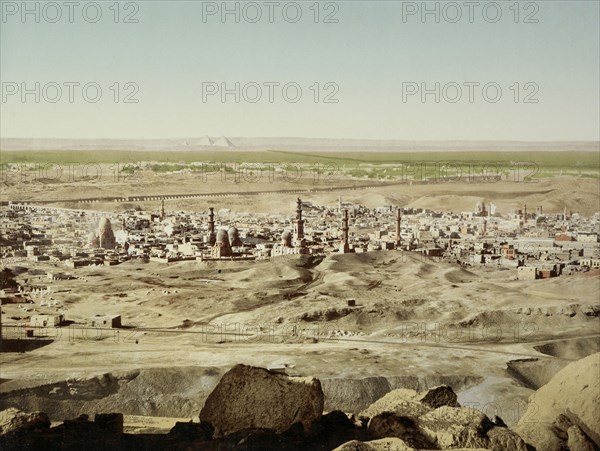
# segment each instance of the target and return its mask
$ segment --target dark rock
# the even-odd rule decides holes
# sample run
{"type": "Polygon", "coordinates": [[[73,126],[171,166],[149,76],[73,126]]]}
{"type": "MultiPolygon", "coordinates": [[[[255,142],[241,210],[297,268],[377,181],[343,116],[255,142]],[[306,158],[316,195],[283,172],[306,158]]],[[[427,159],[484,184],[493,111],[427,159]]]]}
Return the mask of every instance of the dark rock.
{"type": "Polygon", "coordinates": [[[291,428],[294,423],[302,423],[305,431],[310,430],[312,423],[321,417],[324,403],[323,393],[318,379],[312,378],[291,377],[269,371],[265,369],[243,365],[236,365],[222,377],[219,383],[208,397],[200,414],[201,420],[209,422],[215,427],[214,436],[221,437],[243,429],[270,429],[279,434],[291,428]]]}
{"type": "Polygon", "coordinates": [[[508,427],[504,421],[498,416],[496,414],[492,420],[492,422],[498,427],[508,427]]]}
{"type": "Polygon", "coordinates": [[[322,416],[320,420],[321,425],[326,428],[345,429],[351,429],[355,427],[354,423],[350,419],[344,412],[337,410],[328,413],[322,416]]]}
{"type": "Polygon", "coordinates": [[[419,394],[418,401],[427,406],[434,409],[444,406],[455,407],[461,407],[457,400],[457,396],[450,386],[439,386],[419,394]]]}
{"type": "Polygon", "coordinates": [[[434,449],[435,445],[420,433],[414,420],[408,417],[400,416],[392,412],[384,412],[370,419],[368,427],[368,431],[370,439],[380,439],[394,437],[402,439],[403,442],[412,447],[419,448],[434,449]]]}
{"type": "Polygon", "coordinates": [[[294,440],[300,440],[304,438],[305,434],[304,428],[302,424],[303,423],[294,423],[288,430],[282,433],[282,437],[288,438],[294,440]]]}
{"type": "Polygon", "coordinates": [[[230,434],[221,440],[221,443],[226,445],[228,449],[242,450],[247,451],[261,451],[282,449],[280,437],[273,431],[269,429],[259,428],[247,428],[230,434]]]}
{"type": "Polygon", "coordinates": [[[95,417],[94,422],[98,427],[100,429],[110,434],[123,434],[123,414],[119,413],[110,413],[106,414],[96,414],[95,417]]]}
{"type": "Polygon", "coordinates": [[[204,422],[199,423],[187,422],[177,422],[174,427],[170,430],[168,435],[176,439],[184,441],[205,440],[212,440],[214,429],[210,423],[204,422]]]}

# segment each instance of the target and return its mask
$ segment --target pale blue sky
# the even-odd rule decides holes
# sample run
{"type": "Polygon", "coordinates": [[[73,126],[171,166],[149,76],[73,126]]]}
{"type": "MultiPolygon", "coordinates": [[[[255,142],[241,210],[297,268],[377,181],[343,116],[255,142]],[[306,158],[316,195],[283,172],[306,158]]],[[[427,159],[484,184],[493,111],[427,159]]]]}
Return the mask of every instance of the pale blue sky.
{"type": "MultiPolygon", "coordinates": [[[[226,24],[216,15],[202,18],[202,10],[213,3],[197,1],[138,1],[137,23],[114,23],[112,1],[101,2],[103,17],[96,23],[87,23],[78,9],[71,24],[65,7],[60,21],[48,24],[40,10],[40,24],[30,14],[24,24],[19,14],[7,14],[20,2],[1,1],[5,19],[0,25],[0,73],[3,89],[0,130],[3,137],[116,138],[163,138],[204,136],[274,136],[432,140],[599,140],[600,12],[598,1],[538,1],[537,23],[523,23],[526,2],[519,2],[519,24],[514,21],[513,1],[500,1],[503,16],[496,24],[485,21],[480,7],[475,10],[474,22],[469,24],[467,8],[463,6],[464,17],[455,24],[429,16],[424,24],[419,15],[401,16],[414,2],[388,1],[338,1],[337,23],[314,23],[312,1],[299,2],[304,16],[295,24],[284,19],[280,8],[275,9],[274,23],[267,21],[268,6],[258,1],[264,16],[258,23],[236,22],[230,15],[226,24]],[[267,102],[267,87],[263,87],[263,101],[235,103],[230,95],[224,104],[217,95],[202,100],[202,83],[233,83],[297,82],[304,91],[299,103],[287,103],[277,87],[273,104],[267,102]],[[469,102],[466,86],[461,101],[435,103],[431,94],[423,104],[417,94],[403,103],[402,83],[433,83],[496,82],[504,90],[498,103],[487,103],[476,87],[474,104],[469,102]],[[58,103],[36,102],[31,94],[23,104],[19,95],[6,95],[9,88],[26,83],[31,89],[37,81],[42,88],[50,83],[97,82],[103,90],[99,103],[84,102],[79,88],[75,88],[75,101],[69,104],[66,86],[58,103]],[[339,88],[338,103],[315,103],[310,87],[315,83],[335,82],[339,88]],[[138,84],[137,104],[115,103],[110,87],[114,82],[138,84]],[[539,103],[514,103],[512,87],[515,82],[537,84],[539,103]]],[[[120,19],[127,12],[122,2],[120,19]]],[[[322,19],[326,2],[320,2],[322,19]]],[[[450,2],[439,2],[441,9],[450,2]]]]}

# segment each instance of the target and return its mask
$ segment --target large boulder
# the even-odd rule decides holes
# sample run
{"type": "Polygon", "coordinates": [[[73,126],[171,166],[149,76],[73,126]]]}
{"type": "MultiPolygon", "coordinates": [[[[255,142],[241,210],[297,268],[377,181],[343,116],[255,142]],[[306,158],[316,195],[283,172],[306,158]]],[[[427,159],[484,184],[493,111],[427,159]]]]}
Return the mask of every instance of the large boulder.
{"type": "Polygon", "coordinates": [[[394,438],[400,438],[407,445],[413,448],[420,449],[433,449],[435,448],[431,442],[421,434],[412,418],[399,416],[392,412],[384,412],[377,415],[370,420],[368,426],[369,437],[373,439],[394,438]]]}
{"type": "Polygon", "coordinates": [[[450,387],[446,386],[440,386],[421,392],[410,389],[397,389],[391,391],[364,410],[360,412],[359,417],[372,418],[384,412],[392,412],[400,416],[413,417],[417,417],[433,409],[444,406],[456,407],[459,406],[456,395],[450,387]]]}
{"type": "MultiPolygon", "coordinates": [[[[402,440],[398,438],[385,438],[383,439],[379,439],[366,442],[355,440],[347,442],[334,449],[333,451],[420,451],[408,445],[402,440]]],[[[468,448],[468,451],[488,451],[487,449],[481,448],[468,448]]],[[[463,448],[456,448],[452,451],[467,451],[463,448]]]]}
{"type": "Polygon", "coordinates": [[[236,365],[222,377],[219,383],[208,397],[200,414],[200,419],[213,425],[215,439],[248,428],[262,428],[272,430],[276,433],[282,433],[288,430],[296,423],[301,423],[305,430],[309,430],[315,420],[319,419],[323,413],[324,397],[319,380],[311,377],[291,377],[269,371],[265,369],[243,365],[236,365]]]}
{"type": "Polygon", "coordinates": [[[517,434],[506,428],[504,422],[498,418],[494,422],[479,410],[461,407],[453,390],[447,386],[439,386],[422,392],[417,392],[410,389],[398,389],[390,392],[361,412],[360,416],[368,419],[368,433],[370,439],[398,438],[407,447],[417,449],[478,449],[526,451],[528,446],[517,434]]]}
{"type": "Polygon", "coordinates": [[[9,408],[0,412],[0,435],[5,435],[11,433],[18,433],[29,430],[38,429],[48,429],[51,424],[49,417],[43,412],[26,413],[14,408],[9,408]]]}
{"type": "Polygon", "coordinates": [[[408,445],[400,438],[384,438],[365,442],[355,440],[349,441],[334,449],[334,451],[417,451],[408,445]]]}
{"type": "Polygon", "coordinates": [[[443,406],[428,413],[418,418],[417,423],[418,430],[438,449],[475,448],[482,448],[497,451],[501,451],[509,449],[513,451],[527,451],[527,445],[518,435],[507,428],[497,426],[483,413],[473,408],[443,406]]]}
{"type": "Polygon", "coordinates": [[[494,425],[483,412],[470,408],[442,407],[429,412],[418,419],[418,428],[425,436],[429,440],[436,445],[438,449],[461,448],[486,448],[488,444],[487,433],[494,425]]]}
{"type": "MultiPolygon", "coordinates": [[[[600,446],[600,389],[600,353],[596,353],[568,365],[561,370],[547,383],[530,396],[528,409],[515,427],[515,431],[536,449],[552,451],[556,451],[566,448],[569,437],[568,430],[571,426],[577,426],[596,446],[600,446]]],[[[577,432],[573,429],[571,440],[575,440],[577,432]]]]}

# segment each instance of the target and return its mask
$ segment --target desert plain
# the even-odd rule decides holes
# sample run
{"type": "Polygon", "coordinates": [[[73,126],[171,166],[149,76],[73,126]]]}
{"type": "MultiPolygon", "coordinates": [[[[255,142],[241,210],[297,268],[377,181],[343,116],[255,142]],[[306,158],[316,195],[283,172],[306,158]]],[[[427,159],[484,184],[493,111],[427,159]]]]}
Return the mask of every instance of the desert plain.
{"type": "MultiPolygon", "coordinates": [[[[77,268],[75,279],[52,281],[52,287],[71,326],[48,331],[47,340],[28,352],[1,352],[0,402],[26,411],[43,410],[55,421],[85,413],[116,410],[125,414],[128,431],[166,431],[180,418],[198,419],[198,412],[223,373],[237,363],[263,367],[285,367],[287,374],[319,377],[325,394],[325,411],[358,412],[389,391],[399,387],[422,389],[448,383],[458,394],[460,402],[499,416],[510,426],[526,414],[535,417],[536,409],[527,398],[566,364],[600,350],[600,270],[542,280],[518,281],[514,269],[479,266],[468,267],[406,251],[395,250],[348,254],[285,256],[259,261],[191,261],[162,263],[133,260],[114,266],[77,268]],[[85,328],[86,319],[98,313],[122,315],[122,329],[85,328]]],[[[315,186],[314,179],[225,183],[218,180],[203,180],[198,174],[139,171],[134,182],[105,177],[100,180],[8,183],[3,187],[2,200],[51,201],[53,206],[115,212],[125,208],[159,210],[158,201],[134,198],[140,194],[162,196],[186,192],[202,194],[196,198],[168,200],[166,208],[173,211],[204,211],[209,207],[262,214],[291,212],[298,192],[315,204],[335,206],[341,194],[343,200],[373,208],[384,204],[456,212],[471,210],[478,201],[493,202],[502,213],[525,204],[542,206],[547,213],[559,213],[565,208],[589,217],[599,210],[598,178],[556,174],[526,182],[514,180],[402,183],[387,180],[367,181],[339,175],[315,186]],[[80,203],[77,198],[131,196],[132,201],[80,203]]],[[[60,270],[60,263],[5,261],[19,284],[45,279],[45,272],[60,270]]],[[[31,314],[16,304],[2,305],[2,319],[14,323],[31,314]]]]}

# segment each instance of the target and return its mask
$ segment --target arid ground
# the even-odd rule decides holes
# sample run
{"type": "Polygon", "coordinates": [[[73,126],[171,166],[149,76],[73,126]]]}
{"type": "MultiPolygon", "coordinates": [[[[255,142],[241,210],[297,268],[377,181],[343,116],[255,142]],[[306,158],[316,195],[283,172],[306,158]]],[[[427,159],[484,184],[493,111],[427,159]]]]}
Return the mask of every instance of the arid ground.
{"type": "MultiPolygon", "coordinates": [[[[527,406],[527,397],[567,363],[598,350],[600,337],[599,270],[546,280],[516,281],[516,270],[489,268],[462,268],[397,250],[333,256],[321,258],[284,258],[252,262],[185,262],[165,264],[130,261],[114,267],[83,268],[75,271],[76,280],[50,282],[33,270],[53,270],[55,263],[19,263],[28,269],[17,277],[50,284],[70,326],[48,331],[49,343],[29,352],[0,354],[0,404],[45,411],[55,420],[98,411],[120,411],[127,415],[130,430],[166,429],[174,420],[163,422],[139,417],[196,418],[205,398],[226,370],[238,362],[262,367],[286,363],[289,374],[318,376],[323,382],[327,410],[359,411],[389,390],[398,387],[422,388],[448,382],[459,394],[460,403],[474,405],[513,424],[524,414],[535,415],[535,406],[527,406]],[[121,314],[126,330],[85,330],[87,318],[97,314],[121,314]],[[348,307],[347,298],[356,298],[356,307],[348,307]]],[[[345,200],[372,207],[389,204],[455,211],[471,211],[477,201],[494,202],[502,213],[525,204],[542,206],[547,213],[569,209],[589,216],[599,209],[598,179],[557,177],[532,183],[503,182],[470,184],[393,185],[344,191],[313,192],[302,196],[313,203],[334,206],[340,193],[345,200]]],[[[195,184],[187,175],[160,175],[132,187],[109,182],[69,184],[13,186],[3,191],[3,199],[67,198],[130,194],[137,189],[164,195],[168,188],[178,192],[274,190],[273,184],[195,184]]],[[[208,206],[243,211],[290,213],[296,195],[274,193],[266,195],[242,195],[168,201],[166,207],[175,210],[206,210],[208,206]]],[[[15,305],[2,305],[3,326],[32,314],[15,305]]],[[[62,206],[115,211],[126,207],[121,203],[78,204],[66,202],[62,206]]],[[[139,202],[141,208],[158,210],[160,202],[139,202]]],[[[17,329],[3,327],[4,335],[20,333],[17,329]]],[[[291,189],[292,184],[281,184],[276,189],[291,189]]]]}

